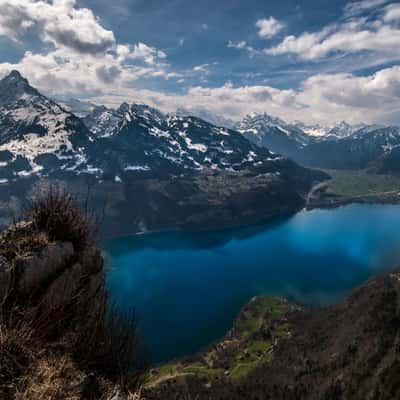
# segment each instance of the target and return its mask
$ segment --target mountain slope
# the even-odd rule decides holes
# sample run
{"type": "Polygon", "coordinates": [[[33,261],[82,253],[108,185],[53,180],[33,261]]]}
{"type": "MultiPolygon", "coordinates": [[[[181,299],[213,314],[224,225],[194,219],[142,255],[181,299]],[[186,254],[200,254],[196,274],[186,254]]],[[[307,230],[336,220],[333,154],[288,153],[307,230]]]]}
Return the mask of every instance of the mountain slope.
{"type": "Polygon", "coordinates": [[[332,140],[318,141],[311,144],[305,149],[302,161],[305,165],[336,169],[358,169],[372,167],[380,159],[389,155],[396,147],[400,146],[400,128],[396,127],[389,127],[377,129],[363,129],[353,134],[352,136],[337,140],[332,140]]]}
{"type": "Polygon", "coordinates": [[[299,158],[305,146],[312,142],[312,138],[295,125],[291,125],[286,123],[280,119],[272,117],[265,113],[263,114],[251,114],[244,118],[235,128],[249,140],[261,147],[266,147],[275,153],[282,154],[287,157],[295,159],[299,158]]]}
{"type": "Polygon", "coordinates": [[[398,399],[400,395],[400,358],[398,347],[400,336],[400,269],[372,279],[351,294],[344,303],[325,308],[305,309],[280,299],[260,298],[253,299],[242,311],[233,329],[226,337],[198,356],[174,362],[174,369],[167,365],[153,372],[154,377],[145,391],[145,395],[149,400],[161,398],[167,400],[185,398],[230,400],[249,399],[293,400],[374,399],[387,400],[398,399]],[[162,371],[173,371],[172,378],[162,371]]]}
{"type": "Polygon", "coordinates": [[[77,167],[84,158],[85,149],[89,144],[91,134],[79,118],[68,112],[51,100],[42,95],[27,82],[17,71],[14,71],[0,82],[0,177],[3,181],[17,179],[21,177],[41,172],[47,175],[58,169],[65,169],[77,167]]]}
{"type": "Polygon", "coordinates": [[[191,171],[200,171],[204,169],[234,171],[238,171],[248,168],[253,168],[260,163],[273,162],[279,157],[273,155],[266,149],[260,148],[246,140],[241,134],[229,129],[217,127],[203,120],[193,117],[166,116],[154,109],[145,105],[131,104],[123,104],[119,109],[113,110],[105,108],[98,108],[85,118],[85,122],[97,138],[92,147],[89,157],[90,164],[97,163],[106,176],[113,174],[118,176],[135,173],[148,176],[185,173],[191,171]]]}

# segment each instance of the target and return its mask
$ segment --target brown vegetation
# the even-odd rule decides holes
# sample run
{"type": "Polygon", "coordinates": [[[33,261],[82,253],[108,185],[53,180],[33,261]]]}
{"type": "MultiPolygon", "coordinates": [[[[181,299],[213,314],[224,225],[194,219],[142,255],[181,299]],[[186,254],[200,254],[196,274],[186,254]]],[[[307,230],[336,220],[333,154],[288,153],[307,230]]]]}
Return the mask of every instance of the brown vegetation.
{"type": "Polygon", "coordinates": [[[52,185],[45,194],[39,195],[34,199],[28,208],[25,213],[25,219],[31,221],[36,232],[46,232],[50,240],[68,242],[72,243],[77,251],[82,250],[94,244],[96,234],[98,227],[98,223],[93,215],[88,214],[87,209],[83,210],[80,205],[77,199],[63,189],[52,185]]]}
{"type": "Polygon", "coordinates": [[[98,250],[92,247],[96,228],[95,220],[80,209],[76,200],[62,190],[51,188],[48,193],[36,199],[26,213],[27,222],[17,222],[0,237],[0,286],[8,291],[0,301],[0,398],[24,400],[42,399],[109,399],[116,390],[135,393],[140,384],[146,368],[139,356],[134,313],[128,318],[117,317],[109,306],[104,281],[103,260],[98,250]],[[65,260],[61,260],[55,242],[72,242],[74,250],[65,251],[65,260]],[[42,287],[36,288],[27,296],[22,294],[22,290],[26,291],[28,278],[30,284],[40,282],[42,287]],[[35,266],[42,270],[39,277],[35,275],[35,266]],[[55,256],[54,263],[42,257],[55,256]],[[49,264],[49,271],[43,273],[44,264],[49,264]],[[54,268],[55,261],[59,264],[60,268],[54,268]],[[7,278],[6,286],[1,279],[7,278]]]}

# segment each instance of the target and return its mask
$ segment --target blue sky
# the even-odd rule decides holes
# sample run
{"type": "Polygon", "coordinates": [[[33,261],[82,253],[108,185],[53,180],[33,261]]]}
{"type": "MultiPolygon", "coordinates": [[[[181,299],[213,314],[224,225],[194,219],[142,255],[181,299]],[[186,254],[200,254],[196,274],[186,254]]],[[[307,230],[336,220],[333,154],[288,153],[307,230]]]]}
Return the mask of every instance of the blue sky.
{"type": "Polygon", "coordinates": [[[36,86],[47,94],[60,97],[76,97],[116,106],[123,101],[148,103],[168,112],[180,107],[195,110],[207,110],[236,120],[251,112],[267,112],[285,119],[327,124],[344,119],[353,122],[400,124],[400,3],[395,1],[375,0],[352,1],[234,0],[113,0],[0,0],[0,76],[18,68],[36,86]]]}

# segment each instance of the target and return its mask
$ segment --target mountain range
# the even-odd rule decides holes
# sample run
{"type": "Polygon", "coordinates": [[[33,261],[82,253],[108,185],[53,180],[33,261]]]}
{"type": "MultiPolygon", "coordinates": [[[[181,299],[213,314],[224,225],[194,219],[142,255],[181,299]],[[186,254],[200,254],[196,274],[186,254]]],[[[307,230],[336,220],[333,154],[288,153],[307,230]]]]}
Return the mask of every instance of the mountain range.
{"type": "Polygon", "coordinates": [[[304,206],[307,194],[314,183],[327,178],[324,173],[309,170],[248,140],[243,134],[234,130],[217,126],[193,116],[166,115],[144,104],[122,104],[117,110],[95,105],[84,118],[78,117],[66,107],[40,93],[16,70],[0,81],[0,182],[2,189],[0,196],[0,223],[6,224],[8,219],[22,207],[24,199],[49,184],[56,182],[66,186],[81,196],[90,189],[94,207],[103,210],[106,229],[114,234],[185,227],[198,228],[245,223],[297,210],[304,206]]]}
{"type": "Polygon", "coordinates": [[[291,158],[300,164],[311,167],[333,169],[362,169],[367,168],[374,169],[380,172],[398,172],[400,168],[399,157],[397,149],[400,145],[400,128],[361,124],[353,126],[343,122],[331,127],[311,126],[300,123],[287,123],[280,119],[272,117],[267,114],[252,114],[245,118],[234,127],[251,141],[259,146],[267,147],[272,151],[291,158]]]}
{"type": "MultiPolygon", "coordinates": [[[[196,118],[219,127],[224,127],[241,133],[250,141],[260,147],[264,147],[275,153],[290,158],[303,165],[315,168],[338,169],[371,169],[381,172],[398,172],[400,168],[400,151],[396,149],[400,144],[400,127],[361,123],[352,125],[344,121],[330,125],[309,124],[299,121],[289,123],[279,118],[263,113],[251,113],[238,122],[204,109],[191,109],[179,108],[173,116],[181,118],[196,118]]],[[[69,100],[65,105],[76,114],[82,116],[87,126],[93,131],[102,132],[112,127],[121,117],[120,109],[115,110],[85,102],[77,100],[69,100]]]]}

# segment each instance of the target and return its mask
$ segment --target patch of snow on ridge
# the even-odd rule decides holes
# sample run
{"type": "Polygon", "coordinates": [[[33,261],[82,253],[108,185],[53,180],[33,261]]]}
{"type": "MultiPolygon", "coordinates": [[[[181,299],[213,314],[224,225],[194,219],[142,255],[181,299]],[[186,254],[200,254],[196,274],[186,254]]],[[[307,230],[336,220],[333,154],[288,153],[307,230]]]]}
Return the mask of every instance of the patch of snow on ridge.
{"type": "Polygon", "coordinates": [[[130,165],[124,168],[125,171],[149,171],[150,169],[150,167],[146,165],[143,166],[139,165],[130,165]]]}
{"type": "Polygon", "coordinates": [[[22,140],[13,140],[0,146],[0,151],[7,150],[15,154],[22,155],[31,161],[38,156],[44,154],[53,153],[60,150],[61,146],[65,146],[65,150],[73,151],[73,146],[69,139],[69,132],[62,130],[56,133],[49,131],[48,135],[43,136],[33,133],[26,134],[22,140]]]}
{"type": "Polygon", "coordinates": [[[188,149],[195,150],[203,153],[207,152],[208,148],[206,145],[202,144],[198,144],[192,143],[192,140],[188,137],[186,132],[179,131],[181,132],[178,132],[179,136],[181,136],[184,140],[186,144],[188,149]]]}
{"type": "Polygon", "coordinates": [[[153,136],[160,137],[167,137],[167,138],[171,137],[170,133],[168,131],[164,131],[156,127],[151,127],[153,128],[149,129],[149,134],[153,136]]]}

